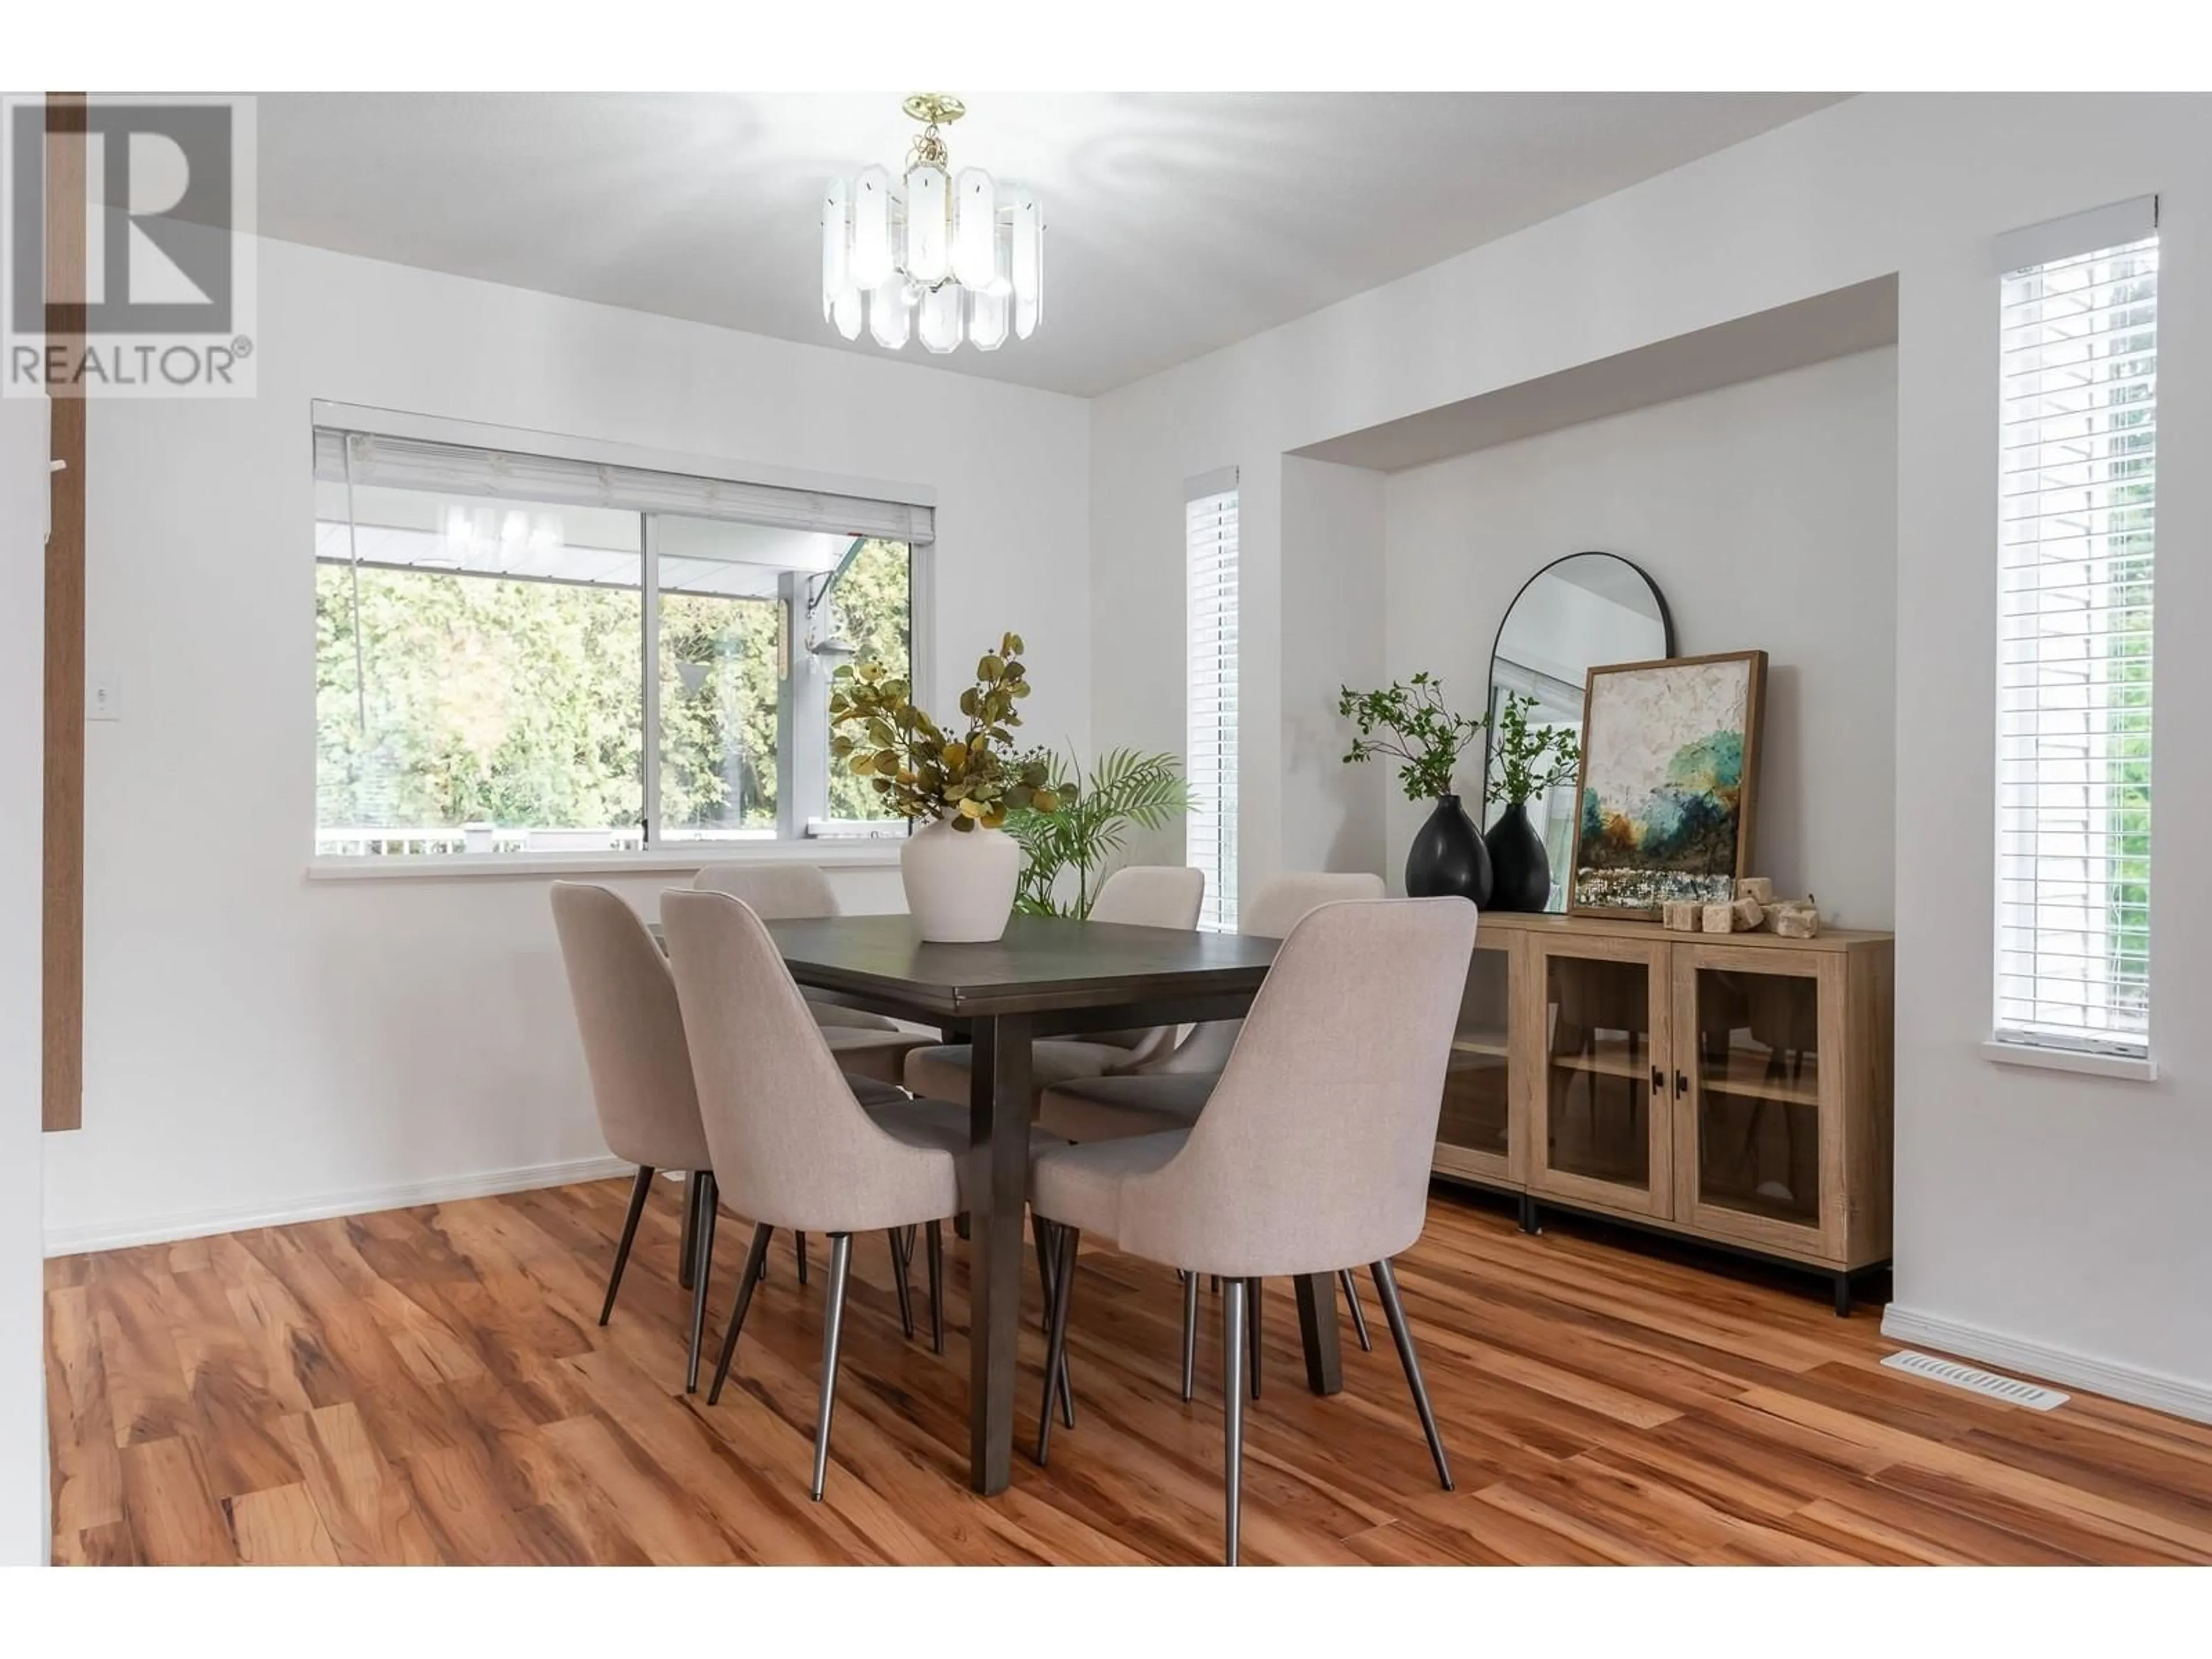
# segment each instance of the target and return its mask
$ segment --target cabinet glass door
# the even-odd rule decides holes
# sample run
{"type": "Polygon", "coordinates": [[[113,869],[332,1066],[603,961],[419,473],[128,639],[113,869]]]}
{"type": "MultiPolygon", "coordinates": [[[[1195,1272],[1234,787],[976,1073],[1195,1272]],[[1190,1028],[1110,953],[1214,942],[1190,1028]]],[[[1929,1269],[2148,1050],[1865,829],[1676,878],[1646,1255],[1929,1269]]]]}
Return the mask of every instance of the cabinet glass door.
{"type": "Polygon", "coordinates": [[[1835,1174],[1826,1167],[1823,1104],[1835,1056],[1822,1054],[1822,981],[1814,973],[1775,971],[1748,952],[1687,954],[1679,1025],[1677,1054],[1686,1054],[1691,1090],[1685,1115],[1689,1135],[1684,1152],[1686,1198],[1698,1223],[1751,1242],[1793,1249],[1818,1248],[1825,1221],[1824,1194],[1835,1174]]]}
{"type": "Polygon", "coordinates": [[[1472,958],[1446,1079],[1435,1162],[1437,1170],[1476,1180],[1517,1183],[1522,1176],[1514,1153],[1514,1093],[1509,1062],[1509,1015],[1514,954],[1510,944],[1487,947],[1479,941],[1472,958]]]}
{"type": "Polygon", "coordinates": [[[1538,1109],[1543,1127],[1541,1187],[1564,1198],[1577,1198],[1664,1217],[1672,1210],[1662,995],[1654,995],[1662,975],[1652,949],[1626,944],[1602,956],[1545,952],[1541,968],[1544,1073],[1538,1109]]]}

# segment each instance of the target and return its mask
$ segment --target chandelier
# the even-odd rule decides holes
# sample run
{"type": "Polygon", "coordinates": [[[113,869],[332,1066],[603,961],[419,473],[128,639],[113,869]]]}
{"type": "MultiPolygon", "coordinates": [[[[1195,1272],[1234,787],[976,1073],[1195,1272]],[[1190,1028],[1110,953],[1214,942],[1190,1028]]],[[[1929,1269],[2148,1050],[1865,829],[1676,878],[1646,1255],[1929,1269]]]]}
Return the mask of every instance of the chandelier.
{"type": "Polygon", "coordinates": [[[953,173],[941,129],[966,113],[961,100],[945,94],[920,94],[904,100],[903,110],[924,126],[908,151],[902,179],[880,166],[866,167],[853,180],[833,179],[825,192],[822,224],[823,315],[846,340],[858,339],[863,326],[884,349],[902,349],[913,334],[933,353],[952,353],[965,338],[980,350],[996,350],[1011,332],[1026,340],[1041,318],[1043,224],[1036,199],[1027,190],[1009,186],[1003,193],[988,172],[969,167],[953,173]]]}

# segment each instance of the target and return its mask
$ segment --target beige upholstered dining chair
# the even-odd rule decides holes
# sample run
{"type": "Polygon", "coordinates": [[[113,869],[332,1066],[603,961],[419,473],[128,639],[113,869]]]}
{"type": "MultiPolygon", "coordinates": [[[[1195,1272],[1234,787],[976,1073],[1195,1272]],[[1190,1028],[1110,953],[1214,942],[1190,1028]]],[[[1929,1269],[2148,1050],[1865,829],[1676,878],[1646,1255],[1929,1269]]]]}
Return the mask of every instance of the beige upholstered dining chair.
{"type": "MultiPolygon", "coordinates": [[[[931,1040],[880,1014],[843,1007],[801,988],[814,1018],[827,1030],[827,1039],[865,1104],[878,1104],[898,1097],[906,1055],[931,1040]]],[[[729,861],[704,866],[694,875],[694,890],[722,892],[741,899],[765,921],[835,917],[843,913],[832,887],[821,867],[803,864],[764,864],[729,861]]],[[[908,1259],[913,1241],[894,1236],[892,1246],[899,1303],[908,1336],[914,1333],[908,1259]]],[[[809,1256],[805,1233],[798,1232],[793,1240],[800,1285],[808,1283],[809,1256]]],[[[941,1318],[933,1300],[933,1322],[939,1350],[942,1350],[941,1318]]]]}
{"type": "Polygon", "coordinates": [[[934,1291],[941,1286],[941,1219],[963,1208],[960,1183],[967,1143],[965,1115],[904,1099],[865,1108],[759,917],[740,900],[723,893],[672,890],[663,896],[662,915],[708,1147],[720,1188],[735,1210],[755,1219],[755,1231],[708,1395],[716,1403],[731,1366],[761,1264],[775,1227],[828,1232],[832,1246],[811,1497],[820,1500],[826,1471],[853,1233],[882,1229],[896,1237],[920,1224],[929,1229],[934,1291]]]}
{"type": "MultiPolygon", "coordinates": [[[[1238,916],[1238,933],[1255,937],[1285,939],[1305,915],[1325,903],[1381,900],[1387,891],[1382,878],[1370,872],[1306,872],[1285,873],[1264,884],[1238,916]]],[[[1237,1041],[1241,1021],[1217,1021],[1197,1025],[1173,1052],[1162,1057],[1153,1069],[1165,1073],[1190,1073],[1218,1075],[1237,1041]]]]}
{"type": "MultiPolygon", "coordinates": [[[[599,1323],[608,1324],[656,1170],[707,1171],[709,1161],[682,1019],[668,964],[638,915],[619,896],[603,887],[556,880],[551,885],[551,903],[603,1136],[615,1155],[638,1166],[599,1323]]],[[[685,1390],[696,1392],[714,1234],[714,1196],[711,1174],[690,1185],[685,1235],[696,1246],[689,1267],[694,1292],[685,1390]]]]}
{"type": "MultiPolygon", "coordinates": [[[[812,865],[726,862],[702,866],[691,883],[694,890],[726,892],[744,900],[765,921],[837,917],[843,911],[823,869],[812,865]]],[[[809,998],[818,1022],[877,1030],[899,1030],[897,1023],[884,1016],[809,998]]]]}
{"type": "MultiPolygon", "coordinates": [[[[764,921],[836,917],[842,909],[823,871],[812,865],[724,863],[703,866],[693,878],[694,890],[723,892],[741,899],[764,921]]],[[[845,1007],[805,993],[816,1021],[830,1030],[829,1041],[844,1071],[896,1085],[901,1083],[908,1054],[930,1042],[927,1036],[910,1031],[885,1016],[845,1007]]]]}
{"type": "MultiPolygon", "coordinates": [[[[1188,930],[1194,928],[1203,897],[1204,872],[1180,866],[1127,866],[1109,876],[1098,892],[1089,919],[1094,922],[1188,930]]],[[[1159,1027],[1097,1033],[1085,1038],[1042,1038],[1031,1043],[1033,1086],[1040,1091],[1059,1081],[1132,1071],[1167,1054],[1174,1041],[1175,1027],[1159,1027]]],[[[906,1057],[905,1083],[914,1094],[946,1101],[968,1101],[974,1052],[970,1044],[920,1047],[906,1057]]]]}
{"type": "MultiPolygon", "coordinates": [[[[1198,1024],[1174,1049],[1139,1072],[1062,1080],[1041,1091],[1037,1122],[1056,1135],[1080,1143],[1188,1127],[1196,1121],[1237,1041],[1242,1022],[1231,1020],[1198,1024]]],[[[1370,873],[1297,872],[1277,877],[1262,885],[1239,917],[1241,933],[1261,938],[1285,938],[1305,915],[1324,903],[1380,900],[1387,891],[1381,878],[1370,873]]],[[[1197,1280],[1185,1276],[1182,1397],[1190,1399],[1194,1387],[1197,1280]]],[[[1362,1351],[1371,1351],[1372,1341],[1353,1274],[1347,1268],[1339,1277],[1362,1351]]],[[[1255,1398],[1260,1391],[1256,1302],[1249,1379],[1255,1398]]]]}
{"type": "MultiPolygon", "coordinates": [[[[1244,1024],[1245,1029],[1204,1111],[1192,1127],[1048,1150],[1035,1158],[1032,1207],[1059,1230],[1045,1399],[1065,1373],[1066,1334],[1079,1233],[1103,1235],[1129,1254],[1223,1281],[1225,1554],[1233,1565],[1238,1554],[1246,1299],[1266,1277],[1326,1273],[1369,1265],[1443,1486],[1453,1484],[1390,1263],[1420,1237],[1445,1073],[1478,921],[1474,906],[1455,898],[1330,903],[1291,929],[1244,1024]]],[[[1053,1426],[1049,1409],[1041,1418],[1036,1459],[1045,1462],[1053,1426]]]]}

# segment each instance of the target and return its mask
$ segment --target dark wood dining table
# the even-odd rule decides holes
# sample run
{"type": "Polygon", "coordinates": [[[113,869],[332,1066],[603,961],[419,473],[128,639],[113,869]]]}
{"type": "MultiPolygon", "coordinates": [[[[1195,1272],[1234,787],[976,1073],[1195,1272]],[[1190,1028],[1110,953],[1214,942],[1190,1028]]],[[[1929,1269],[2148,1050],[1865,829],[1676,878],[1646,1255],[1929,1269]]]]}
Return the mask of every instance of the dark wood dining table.
{"type": "MultiPolygon", "coordinates": [[[[902,915],[783,921],[769,927],[795,980],[820,999],[939,1028],[948,1041],[973,1042],[969,1109],[971,1486],[981,1493],[1000,1492],[1010,1483],[1032,1085],[1030,1042],[1036,1037],[1238,1018],[1248,1010],[1279,947],[1276,939],[1024,916],[1012,917],[1002,938],[988,945],[921,942],[909,917],[902,915]]],[[[1334,1281],[1327,1274],[1297,1280],[1297,1297],[1310,1387],[1326,1395],[1342,1388],[1334,1281]]]]}

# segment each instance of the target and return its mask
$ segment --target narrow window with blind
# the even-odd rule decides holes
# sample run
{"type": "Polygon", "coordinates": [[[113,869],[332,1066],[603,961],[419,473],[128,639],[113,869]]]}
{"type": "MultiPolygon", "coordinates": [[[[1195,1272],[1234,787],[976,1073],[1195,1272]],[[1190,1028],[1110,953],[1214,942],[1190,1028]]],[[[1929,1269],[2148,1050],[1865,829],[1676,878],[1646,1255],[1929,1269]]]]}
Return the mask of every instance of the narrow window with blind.
{"type": "Polygon", "coordinates": [[[1192,481],[1186,492],[1187,661],[1187,762],[1192,803],[1187,827],[1187,861],[1206,875],[1206,890],[1199,926],[1209,931],[1235,932],[1237,913],[1238,497],[1234,468],[1192,481]]]}
{"type": "Polygon", "coordinates": [[[1998,1045],[2136,1062],[2149,1059],[2153,677],[2159,247],[2154,201],[2146,198],[2014,234],[1999,242],[2001,354],[1997,930],[1994,1025],[1998,1045]]]}
{"type": "Polygon", "coordinates": [[[839,836],[903,835],[903,823],[880,820],[865,784],[829,764],[828,683],[842,661],[878,661],[902,677],[911,672],[910,554],[931,536],[931,509],[544,453],[561,441],[520,432],[498,447],[368,428],[319,412],[314,442],[317,767],[315,851],[319,858],[611,852],[839,836]]]}

